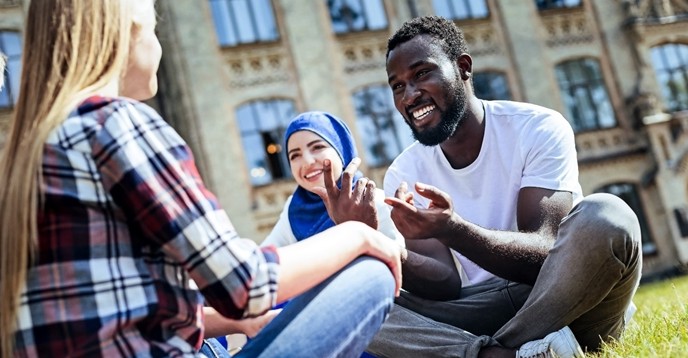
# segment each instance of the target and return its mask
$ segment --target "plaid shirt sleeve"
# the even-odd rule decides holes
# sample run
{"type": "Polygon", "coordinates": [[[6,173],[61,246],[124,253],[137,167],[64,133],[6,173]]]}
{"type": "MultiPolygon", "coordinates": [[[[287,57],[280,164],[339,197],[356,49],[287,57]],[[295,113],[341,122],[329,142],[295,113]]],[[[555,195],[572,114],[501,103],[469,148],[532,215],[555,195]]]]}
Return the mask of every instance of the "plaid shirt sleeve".
{"type": "Polygon", "coordinates": [[[112,114],[102,119],[101,128],[92,138],[93,156],[105,186],[118,206],[122,207],[129,221],[137,225],[144,236],[171,258],[185,267],[210,305],[226,316],[236,318],[260,314],[275,304],[279,261],[274,246],[259,248],[253,241],[239,238],[228,217],[215,198],[204,186],[195,166],[191,152],[181,137],[149,107],[144,104],[126,101],[114,101],[112,114]]]}

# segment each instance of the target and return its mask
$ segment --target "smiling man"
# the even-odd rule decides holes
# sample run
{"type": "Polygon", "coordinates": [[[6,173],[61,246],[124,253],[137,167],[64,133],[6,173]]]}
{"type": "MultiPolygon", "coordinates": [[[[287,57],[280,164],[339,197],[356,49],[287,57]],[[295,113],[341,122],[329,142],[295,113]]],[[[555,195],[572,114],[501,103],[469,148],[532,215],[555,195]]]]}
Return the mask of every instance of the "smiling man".
{"type": "Polygon", "coordinates": [[[410,19],[389,39],[386,68],[396,107],[418,139],[392,163],[383,181],[395,224],[407,241],[408,255],[403,265],[404,289],[388,319],[368,350],[377,356],[469,357],[582,356],[582,350],[596,351],[602,342],[619,338],[625,326],[626,313],[641,276],[640,231],[636,216],[624,202],[612,195],[598,194],[583,197],[579,183],[574,134],[566,119],[556,111],[532,104],[478,99],[472,89],[473,58],[469,55],[462,32],[451,21],[432,16],[410,19]]]}

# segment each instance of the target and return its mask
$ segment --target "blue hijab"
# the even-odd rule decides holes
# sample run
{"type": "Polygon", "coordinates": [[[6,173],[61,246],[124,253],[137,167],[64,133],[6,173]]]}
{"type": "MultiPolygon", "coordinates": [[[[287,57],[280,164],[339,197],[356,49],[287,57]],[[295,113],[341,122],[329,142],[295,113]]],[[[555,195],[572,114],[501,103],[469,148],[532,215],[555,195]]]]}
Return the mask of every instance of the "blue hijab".
{"type": "MultiPolygon", "coordinates": [[[[345,168],[357,155],[355,143],[350,131],[344,122],[329,113],[314,111],[302,113],[292,120],[286,130],[285,137],[285,149],[291,135],[298,131],[307,130],[317,134],[332,146],[338,154],[345,168]]],[[[303,188],[299,185],[293,194],[288,210],[288,216],[292,231],[298,242],[325,230],[335,225],[328,215],[325,204],[319,196],[303,188]]],[[[363,174],[357,171],[353,180],[354,185],[363,174]]],[[[337,181],[337,186],[341,188],[341,176],[337,181]]]]}

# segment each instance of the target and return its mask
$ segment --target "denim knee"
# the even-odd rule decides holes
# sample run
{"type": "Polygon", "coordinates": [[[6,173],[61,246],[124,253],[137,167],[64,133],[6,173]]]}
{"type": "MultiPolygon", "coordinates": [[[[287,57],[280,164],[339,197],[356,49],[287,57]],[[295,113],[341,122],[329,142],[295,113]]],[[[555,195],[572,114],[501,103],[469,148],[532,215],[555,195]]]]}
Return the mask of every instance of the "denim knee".
{"type": "Polygon", "coordinates": [[[389,302],[387,310],[391,309],[393,302],[395,282],[394,277],[386,264],[379,260],[371,257],[361,257],[353,262],[350,269],[358,271],[355,277],[359,281],[356,286],[361,288],[365,292],[378,292],[380,300],[385,300],[389,302]]]}

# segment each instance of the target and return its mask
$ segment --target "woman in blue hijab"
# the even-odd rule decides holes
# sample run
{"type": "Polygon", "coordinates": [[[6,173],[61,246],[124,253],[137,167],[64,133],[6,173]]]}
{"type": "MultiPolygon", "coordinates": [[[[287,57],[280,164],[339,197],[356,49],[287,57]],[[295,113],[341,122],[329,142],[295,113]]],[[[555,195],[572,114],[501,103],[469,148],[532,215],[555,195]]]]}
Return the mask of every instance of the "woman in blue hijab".
{"type": "MultiPolygon", "coordinates": [[[[336,224],[328,214],[325,203],[316,192],[320,188],[324,188],[325,172],[324,168],[326,159],[331,163],[332,174],[340,188],[343,170],[354,161],[358,161],[355,143],[350,131],[343,121],[326,112],[313,111],[300,114],[291,121],[285,133],[285,146],[292,174],[298,185],[292,196],[288,199],[276,225],[262,245],[272,244],[279,247],[295,243],[323,231],[336,224]]],[[[376,210],[378,230],[403,246],[405,241],[394,225],[390,217],[390,208],[383,201],[385,192],[376,188],[373,182],[363,178],[361,173],[357,171],[353,176],[352,182],[359,186],[355,190],[370,192],[362,196],[364,200],[363,207],[367,204],[376,210]]],[[[337,213],[342,216],[347,213],[337,213]]]]}
{"type": "MultiPolygon", "coordinates": [[[[291,171],[298,186],[288,199],[277,223],[262,245],[286,246],[311,237],[328,229],[343,221],[358,220],[376,228],[384,235],[396,241],[400,246],[404,246],[403,236],[398,232],[390,216],[390,207],[384,203],[384,191],[375,187],[375,183],[363,177],[361,173],[353,170],[360,163],[352,134],[344,122],[329,113],[313,111],[301,114],[292,120],[286,130],[284,142],[291,171]],[[337,213],[337,224],[331,219],[324,202],[316,191],[324,191],[325,176],[330,174],[325,168],[327,160],[330,164],[331,173],[338,187],[350,188],[348,184],[342,185],[342,174],[347,165],[353,173],[351,182],[357,184],[351,195],[357,199],[357,203],[346,206],[350,209],[337,213]]],[[[251,338],[258,332],[269,337],[273,332],[261,333],[275,326],[267,325],[273,320],[289,320],[291,316],[299,315],[299,307],[288,307],[284,313],[274,310],[262,316],[250,319],[236,320],[221,318],[213,309],[206,309],[206,326],[208,337],[233,332],[242,332],[251,338]]],[[[213,356],[211,346],[222,349],[215,340],[207,339],[203,352],[209,356],[213,356]]],[[[246,356],[253,356],[255,351],[248,350],[245,345],[241,352],[248,352],[246,356]]],[[[342,311],[335,306],[328,306],[326,310],[342,311]]],[[[274,307],[281,309],[286,301],[274,307]]],[[[347,302],[338,303],[349,307],[347,302]]],[[[309,337],[299,337],[303,341],[309,337]]],[[[365,353],[360,357],[370,357],[365,353]]]]}

